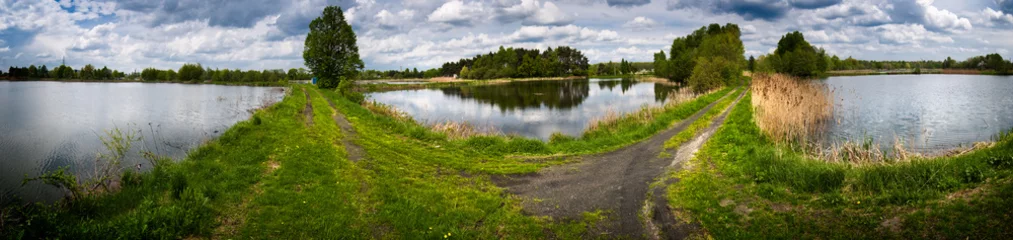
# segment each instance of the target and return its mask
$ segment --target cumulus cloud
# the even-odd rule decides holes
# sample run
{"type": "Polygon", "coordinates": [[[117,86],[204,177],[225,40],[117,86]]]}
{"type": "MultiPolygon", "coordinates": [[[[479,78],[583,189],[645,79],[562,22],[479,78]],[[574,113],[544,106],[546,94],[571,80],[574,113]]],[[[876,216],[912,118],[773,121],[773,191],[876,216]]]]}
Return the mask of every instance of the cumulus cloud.
{"type": "Polygon", "coordinates": [[[880,26],[876,28],[881,37],[879,43],[888,44],[913,45],[919,46],[923,44],[931,42],[936,43],[951,43],[955,41],[949,36],[943,36],[938,33],[932,32],[928,30],[923,26],[918,24],[891,24],[880,26]]]}
{"type": "Polygon", "coordinates": [[[458,26],[471,26],[477,22],[481,21],[485,16],[486,12],[482,4],[477,2],[465,3],[459,0],[454,0],[444,4],[429,15],[428,20],[429,22],[438,23],[443,23],[458,26]]]}
{"type": "Polygon", "coordinates": [[[564,12],[552,2],[541,3],[537,0],[523,0],[516,5],[506,6],[496,10],[497,15],[496,19],[503,23],[508,23],[520,21],[525,25],[566,25],[573,22],[573,18],[569,14],[564,12]]]}
{"type": "Polygon", "coordinates": [[[947,10],[938,8],[933,5],[934,0],[902,0],[900,1],[892,1],[885,5],[888,11],[895,23],[910,23],[921,24],[930,30],[937,31],[963,31],[970,30],[972,26],[969,19],[957,16],[956,14],[947,10]]]}
{"type": "Polygon", "coordinates": [[[415,15],[415,11],[406,9],[400,11],[395,14],[385,9],[375,15],[375,21],[380,27],[388,29],[395,29],[407,24],[415,15]]]}
{"type": "Polygon", "coordinates": [[[982,11],[983,20],[981,22],[988,26],[1013,26],[1013,14],[1005,13],[1001,11],[996,11],[991,8],[987,8],[982,11]]]}
{"type": "Polygon", "coordinates": [[[643,31],[645,30],[649,30],[653,28],[659,24],[657,22],[649,18],[641,16],[639,16],[629,21],[623,25],[625,28],[643,31]]]}

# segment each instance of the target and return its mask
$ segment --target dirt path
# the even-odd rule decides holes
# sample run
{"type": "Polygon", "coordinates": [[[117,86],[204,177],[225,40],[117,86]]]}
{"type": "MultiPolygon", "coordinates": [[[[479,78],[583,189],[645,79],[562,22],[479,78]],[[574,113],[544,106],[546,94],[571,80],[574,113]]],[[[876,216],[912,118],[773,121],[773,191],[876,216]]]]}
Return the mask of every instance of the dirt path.
{"type": "Polygon", "coordinates": [[[303,91],[306,98],[306,103],[303,112],[303,114],[305,118],[306,123],[309,127],[313,125],[313,109],[310,96],[308,91],[304,88],[302,88],[302,92],[303,91]]]}
{"type": "MultiPolygon", "coordinates": [[[[690,117],[680,122],[673,127],[636,144],[608,153],[584,156],[575,164],[565,165],[547,168],[537,173],[514,176],[495,176],[493,180],[499,185],[505,187],[511,193],[522,197],[525,212],[536,215],[550,216],[556,219],[579,219],[583,213],[598,210],[605,211],[609,218],[602,233],[607,237],[645,238],[656,234],[645,227],[644,208],[650,184],[673,164],[671,157],[674,151],[663,149],[664,142],[683,130],[718,103],[719,99],[690,117]]],[[[681,148],[676,151],[683,152],[690,150],[681,148]]],[[[731,97],[731,92],[723,98],[731,97]]]]}
{"type": "Polygon", "coordinates": [[[342,141],[348,155],[348,159],[354,162],[361,160],[365,156],[365,152],[362,147],[354,143],[354,139],[358,138],[358,135],[356,131],[351,125],[344,115],[340,113],[332,99],[321,96],[327,101],[331,108],[333,113],[332,117],[336,124],[338,124],[342,132],[343,137],[342,141]]]}
{"type": "MultiPolygon", "coordinates": [[[[656,185],[650,189],[649,199],[646,199],[644,207],[642,211],[650,214],[649,221],[645,222],[648,232],[648,236],[654,239],[683,239],[700,230],[698,225],[679,222],[674,216],[673,211],[668,204],[666,193],[666,187],[672,184],[678,183],[679,179],[675,178],[663,178],[664,184],[656,185]]],[[[683,166],[682,164],[693,158],[699,150],[709,139],[724,122],[727,116],[745,94],[744,90],[720,115],[714,118],[709,126],[689,141],[679,147],[668,169],[672,171],[677,171],[683,166]]]]}

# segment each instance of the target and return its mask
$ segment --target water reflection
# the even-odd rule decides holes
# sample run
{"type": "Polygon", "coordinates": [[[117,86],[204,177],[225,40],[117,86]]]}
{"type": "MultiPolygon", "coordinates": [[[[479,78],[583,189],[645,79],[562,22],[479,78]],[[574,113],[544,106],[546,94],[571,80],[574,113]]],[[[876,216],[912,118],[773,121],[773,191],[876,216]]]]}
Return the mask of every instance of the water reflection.
{"type": "Polygon", "coordinates": [[[452,87],[440,89],[445,95],[452,95],[464,99],[472,99],[482,103],[495,105],[502,111],[546,107],[550,109],[569,109],[579,105],[588,97],[590,88],[588,80],[568,80],[564,81],[523,81],[492,85],[465,87],[452,87]]]}
{"type": "Polygon", "coordinates": [[[466,122],[479,127],[491,127],[508,134],[514,134],[546,140],[554,131],[577,137],[581,134],[591,119],[602,116],[610,110],[620,113],[625,113],[638,110],[642,105],[655,106],[663,104],[668,94],[674,87],[661,84],[640,82],[629,79],[582,79],[559,81],[531,81],[515,82],[493,85],[454,87],[438,89],[406,90],[370,94],[368,98],[383,103],[390,104],[423,122],[430,123],[450,120],[451,121],[466,122]]]}

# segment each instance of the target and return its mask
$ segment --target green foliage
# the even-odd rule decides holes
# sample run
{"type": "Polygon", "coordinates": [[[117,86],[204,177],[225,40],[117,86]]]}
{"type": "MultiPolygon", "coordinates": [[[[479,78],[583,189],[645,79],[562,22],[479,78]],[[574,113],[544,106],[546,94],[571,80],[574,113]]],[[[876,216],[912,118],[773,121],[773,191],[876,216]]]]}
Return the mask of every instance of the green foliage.
{"type": "Polygon", "coordinates": [[[693,74],[688,81],[689,86],[692,87],[695,92],[701,93],[718,88],[723,85],[726,85],[725,74],[728,72],[732,72],[733,64],[730,63],[722,57],[703,57],[698,58],[696,66],[693,70],[693,74]]]}
{"type": "Polygon", "coordinates": [[[197,81],[202,80],[202,76],[204,75],[204,68],[199,63],[193,64],[186,63],[181,66],[179,70],[178,76],[180,81],[197,81]]]}
{"type": "Polygon", "coordinates": [[[677,82],[688,83],[697,91],[706,91],[722,85],[728,85],[738,79],[738,75],[741,75],[741,65],[745,63],[744,54],[744,46],[740,38],[740,31],[737,25],[729,23],[724,26],[713,24],[701,28],[686,36],[674,39],[670,49],[669,59],[665,59],[664,53],[655,54],[655,75],[677,82]],[[699,66],[701,60],[708,64],[720,64],[720,66],[699,66]],[[697,73],[696,69],[710,71],[697,73]]]}
{"type": "Polygon", "coordinates": [[[823,49],[818,49],[809,44],[804,38],[802,33],[796,31],[782,36],[774,53],[766,56],[761,56],[761,70],[787,74],[800,77],[814,77],[823,74],[834,66],[840,65],[842,68],[848,64],[835,63],[833,58],[827,55],[823,49]]]}
{"type": "Polygon", "coordinates": [[[365,65],[359,56],[356,36],[351,26],[347,23],[343,12],[340,7],[328,6],[323,11],[322,15],[311,22],[309,26],[310,30],[305,41],[305,49],[303,53],[305,64],[318,78],[318,87],[332,89],[337,87],[342,79],[354,79],[365,65]]]}
{"type": "Polygon", "coordinates": [[[536,49],[532,50],[520,48],[505,48],[501,46],[497,52],[491,52],[487,54],[481,54],[473,58],[463,59],[457,62],[447,62],[440,69],[440,74],[444,76],[451,76],[455,74],[465,78],[480,79],[509,78],[544,77],[587,76],[589,64],[586,57],[578,50],[565,46],[561,46],[554,49],[550,47],[542,53],[536,49]],[[469,68],[468,74],[461,74],[464,68],[469,68]]]}

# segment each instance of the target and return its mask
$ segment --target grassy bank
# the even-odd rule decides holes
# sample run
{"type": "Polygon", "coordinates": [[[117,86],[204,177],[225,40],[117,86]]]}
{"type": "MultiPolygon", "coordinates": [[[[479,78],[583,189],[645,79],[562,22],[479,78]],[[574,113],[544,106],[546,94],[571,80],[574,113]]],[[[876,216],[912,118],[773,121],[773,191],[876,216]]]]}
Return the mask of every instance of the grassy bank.
{"type": "Polygon", "coordinates": [[[683,221],[699,222],[705,230],[701,233],[721,239],[796,238],[944,238],[948,239],[981,238],[1010,238],[1013,203],[1008,200],[1013,194],[1013,134],[1002,135],[993,147],[958,156],[933,159],[923,159],[891,164],[877,164],[860,166],[809,159],[791,149],[777,145],[761,132],[754,121],[751,95],[747,95],[741,103],[735,106],[725,123],[699,153],[676,174],[680,181],[668,187],[668,200],[683,221]]]}
{"type": "Polygon", "coordinates": [[[0,231],[5,238],[59,238],[90,239],[107,237],[156,239],[202,237],[225,238],[454,238],[481,239],[509,237],[526,238],[579,238],[601,218],[600,214],[588,213],[585,219],[559,222],[521,214],[518,202],[490,182],[488,176],[474,168],[535,170],[541,163],[492,157],[487,154],[391,134],[389,127],[399,124],[388,118],[379,116],[328,91],[317,90],[311,86],[298,86],[280,103],[255,113],[250,120],[238,123],[220,137],[195,150],[185,159],[177,163],[166,162],[143,174],[129,173],[122,175],[122,189],[112,193],[91,195],[63,206],[30,205],[4,209],[4,224],[0,231]],[[349,137],[340,130],[331,117],[336,114],[329,105],[328,99],[353,123],[358,134],[353,140],[366,151],[365,159],[356,162],[350,161],[341,140],[349,137]],[[308,102],[312,109],[312,121],[303,117],[308,102]],[[309,101],[303,93],[302,88],[309,92],[309,101]]]}

